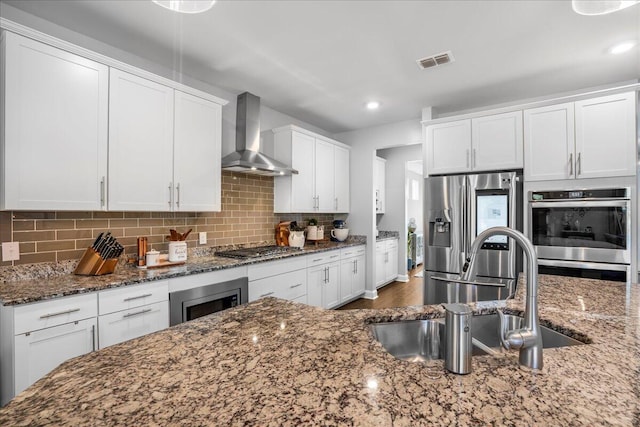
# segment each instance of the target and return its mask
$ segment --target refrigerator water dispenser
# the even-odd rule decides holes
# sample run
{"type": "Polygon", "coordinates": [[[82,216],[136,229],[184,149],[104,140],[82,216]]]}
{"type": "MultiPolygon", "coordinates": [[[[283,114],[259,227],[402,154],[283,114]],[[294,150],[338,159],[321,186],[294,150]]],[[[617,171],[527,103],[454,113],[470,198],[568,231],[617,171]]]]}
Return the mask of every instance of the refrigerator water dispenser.
{"type": "Polygon", "coordinates": [[[430,211],[429,220],[429,243],[428,241],[429,246],[438,247],[451,247],[451,221],[449,213],[446,211],[438,210],[440,211],[430,211]]]}

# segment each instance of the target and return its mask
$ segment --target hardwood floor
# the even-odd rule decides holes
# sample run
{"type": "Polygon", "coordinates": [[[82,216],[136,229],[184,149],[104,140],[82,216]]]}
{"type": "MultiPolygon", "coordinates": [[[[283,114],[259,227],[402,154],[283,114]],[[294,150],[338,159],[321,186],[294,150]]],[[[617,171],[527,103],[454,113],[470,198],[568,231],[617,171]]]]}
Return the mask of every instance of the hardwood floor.
{"type": "Polygon", "coordinates": [[[339,310],[358,309],[373,309],[390,308],[423,304],[423,277],[413,277],[422,270],[422,265],[409,272],[411,279],[407,282],[393,282],[379,289],[378,290],[378,298],[374,300],[361,298],[339,308],[339,310]]]}

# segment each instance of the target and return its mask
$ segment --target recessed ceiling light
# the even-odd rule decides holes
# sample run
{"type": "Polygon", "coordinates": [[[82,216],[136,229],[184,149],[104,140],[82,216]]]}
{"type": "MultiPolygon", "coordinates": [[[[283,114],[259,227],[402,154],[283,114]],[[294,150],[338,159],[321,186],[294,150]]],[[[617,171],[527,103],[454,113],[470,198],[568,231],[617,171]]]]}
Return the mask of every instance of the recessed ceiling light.
{"type": "Polygon", "coordinates": [[[379,108],[380,104],[379,102],[375,101],[370,101],[366,104],[366,108],[370,110],[375,110],[379,108]]]}
{"type": "Polygon", "coordinates": [[[155,3],[163,7],[177,12],[191,14],[201,13],[206,11],[212,8],[215,3],[215,0],[151,0],[155,3]]]}
{"type": "Polygon", "coordinates": [[[636,41],[629,40],[631,41],[626,41],[615,45],[609,49],[609,53],[614,54],[621,54],[630,50],[636,45],[636,41]]]}
{"type": "Polygon", "coordinates": [[[576,13],[589,16],[609,14],[626,8],[634,5],[640,3],[640,0],[572,0],[572,8],[576,13]]]}

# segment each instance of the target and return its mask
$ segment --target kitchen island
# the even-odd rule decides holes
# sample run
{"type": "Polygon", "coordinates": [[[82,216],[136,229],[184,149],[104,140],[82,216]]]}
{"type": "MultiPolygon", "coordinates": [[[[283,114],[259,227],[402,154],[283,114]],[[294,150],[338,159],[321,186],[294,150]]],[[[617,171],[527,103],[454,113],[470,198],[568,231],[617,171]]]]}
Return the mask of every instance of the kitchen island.
{"type": "MultiPolygon", "coordinates": [[[[638,425],[640,421],[640,287],[612,282],[540,275],[540,323],[591,344],[544,350],[544,368],[537,373],[519,366],[517,352],[473,357],[473,371],[465,377],[444,372],[442,360],[424,364],[401,361],[388,354],[373,338],[367,325],[373,322],[444,317],[441,306],[421,306],[380,310],[329,311],[269,297],[67,361],[0,409],[0,425],[277,425],[360,425],[364,426],[477,425],[638,425]]],[[[506,302],[486,302],[473,305],[476,314],[490,313],[506,302]]],[[[507,312],[521,313],[524,307],[522,290],[514,300],[506,301],[507,312]]]]}

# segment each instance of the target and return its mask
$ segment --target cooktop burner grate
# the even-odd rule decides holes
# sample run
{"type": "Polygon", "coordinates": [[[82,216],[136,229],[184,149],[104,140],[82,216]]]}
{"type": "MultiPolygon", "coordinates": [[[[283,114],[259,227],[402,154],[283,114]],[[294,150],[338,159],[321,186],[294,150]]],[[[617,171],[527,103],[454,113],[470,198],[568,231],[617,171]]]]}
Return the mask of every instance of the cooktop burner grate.
{"type": "Polygon", "coordinates": [[[266,246],[250,248],[246,248],[227,251],[216,252],[217,256],[242,259],[254,258],[284,254],[302,251],[300,248],[285,246],[266,246]]]}

